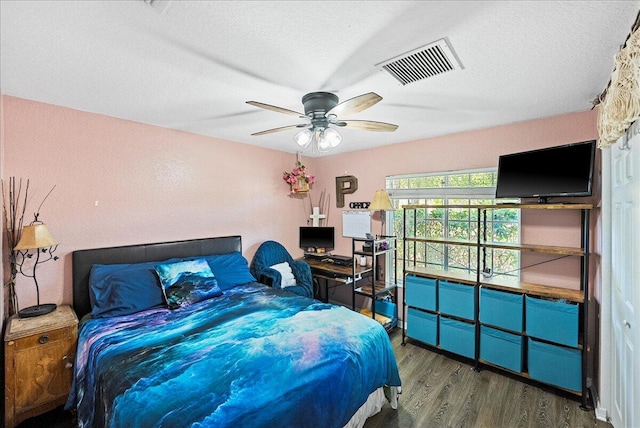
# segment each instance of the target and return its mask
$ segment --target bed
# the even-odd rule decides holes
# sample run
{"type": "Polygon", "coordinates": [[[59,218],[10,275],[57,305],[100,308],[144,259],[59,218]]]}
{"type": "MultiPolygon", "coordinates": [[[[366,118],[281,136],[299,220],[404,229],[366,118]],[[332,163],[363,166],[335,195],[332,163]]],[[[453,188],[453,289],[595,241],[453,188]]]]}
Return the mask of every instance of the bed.
{"type": "Polygon", "coordinates": [[[66,407],[76,409],[80,427],[207,427],[280,427],[362,427],[366,419],[386,405],[396,408],[401,384],[394,353],[387,333],[381,325],[367,317],[342,307],[324,303],[255,282],[242,255],[241,236],[230,236],[182,241],[74,251],[72,258],[74,309],[81,321],[72,389],[66,407]],[[163,304],[157,305],[151,278],[162,296],[163,304]],[[188,293],[176,293],[175,284],[189,284],[188,293]]]}

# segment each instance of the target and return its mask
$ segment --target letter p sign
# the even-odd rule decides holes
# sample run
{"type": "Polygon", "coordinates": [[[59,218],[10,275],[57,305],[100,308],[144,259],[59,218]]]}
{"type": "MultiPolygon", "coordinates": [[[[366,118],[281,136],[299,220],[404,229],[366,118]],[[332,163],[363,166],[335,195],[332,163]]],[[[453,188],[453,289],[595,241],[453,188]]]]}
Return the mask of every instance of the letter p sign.
{"type": "Polygon", "coordinates": [[[345,205],[344,195],[353,193],[357,190],[358,186],[358,179],[354,176],[341,176],[336,178],[336,206],[339,208],[344,207],[345,205]]]}

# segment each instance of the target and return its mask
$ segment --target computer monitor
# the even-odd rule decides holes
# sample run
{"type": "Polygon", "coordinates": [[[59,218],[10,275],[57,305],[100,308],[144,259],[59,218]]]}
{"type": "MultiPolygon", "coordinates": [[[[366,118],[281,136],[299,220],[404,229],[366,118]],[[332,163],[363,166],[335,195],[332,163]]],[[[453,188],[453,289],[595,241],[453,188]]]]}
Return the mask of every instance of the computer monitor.
{"type": "Polygon", "coordinates": [[[334,227],[300,227],[299,238],[299,246],[307,253],[323,253],[331,251],[335,248],[335,240],[334,227]]]}

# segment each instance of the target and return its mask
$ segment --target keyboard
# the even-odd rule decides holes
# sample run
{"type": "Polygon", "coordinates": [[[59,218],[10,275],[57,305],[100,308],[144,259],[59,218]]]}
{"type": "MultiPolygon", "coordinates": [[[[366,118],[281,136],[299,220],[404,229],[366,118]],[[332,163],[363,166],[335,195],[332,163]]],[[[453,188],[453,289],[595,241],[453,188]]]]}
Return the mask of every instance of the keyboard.
{"type": "Polygon", "coordinates": [[[352,266],[352,257],[340,255],[328,254],[309,253],[305,253],[304,258],[308,260],[312,260],[344,266],[352,266]]]}
{"type": "Polygon", "coordinates": [[[352,262],[352,257],[337,255],[331,255],[322,260],[326,260],[327,262],[345,266],[351,266],[352,262]]]}

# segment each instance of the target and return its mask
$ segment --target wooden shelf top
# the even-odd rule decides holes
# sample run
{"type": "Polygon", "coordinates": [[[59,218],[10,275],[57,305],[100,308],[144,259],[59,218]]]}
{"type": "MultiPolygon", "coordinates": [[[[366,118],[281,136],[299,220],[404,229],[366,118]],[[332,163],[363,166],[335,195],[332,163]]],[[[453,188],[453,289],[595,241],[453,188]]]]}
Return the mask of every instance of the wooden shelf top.
{"type": "Polygon", "coordinates": [[[394,247],[383,250],[379,250],[372,252],[371,251],[355,250],[353,252],[354,255],[361,255],[372,256],[383,255],[389,253],[393,253],[397,249],[394,247]]]}
{"type": "Polygon", "coordinates": [[[385,292],[390,291],[396,288],[396,286],[394,283],[390,283],[383,281],[375,281],[375,292],[370,284],[357,287],[354,289],[355,293],[360,294],[371,296],[373,291],[377,295],[381,294],[385,292]]]}
{"type": "Polygon", "coordinates": [[[407,265],[405,268],[405,274],[413,274],[420,276],[455,281],[471,285],[475,285],[477,281],[477,277],[476,273],[450,271],[446,271],[441,269],[421,267],[422,266],[407,265]]]}
{"type": "Polygon", "coordinates": [[[433,243],[449,245],[474,246],[474,247],[478,245],[477,241],[472,241],[460,239],[442,238],[432,238],[410,237],[405,237],[405,241],[410,242],[416,242],[433,243]]]}
{"type": "MultiPolygon", "coordinates": [[[[514,250],[541,253],[574,256],[583,256],[585,253],[581,248],[577,247],[552,246],[544,245],[538,245],[501,242],[481,242],[479,246],[487,248],[514,250]]],[[[405,242],[417,242],[441,244],[445,245],[478,246],[477,241],[471,241],[459,239],[429,238],[406,237],[405,242]]]]}
{"type": "Polygon", "coordinates": [[[480,285],[484,287],[526,294],[530,294],[542,297],[562,299],[577,303],[584,303],[584,292],[581,290],[571,289],[518,281],[500,277],[493,277],[487,278],[481,277],[480,285]]]}
{"type": "MultiPolygon", "coordinates": [[[[584,293],[580,290],[557,287],[518,281],[503,277],[493,277],[487,278],[480,276],[480,286],[518,293],[535,295],[535,296],[559,299],[564,299],[573,302],[580,303],[584,303],[584,293]]],[[[471,285],[476,285],[477,281],[476,273],[448,271],[435,268],[428,268],[409,265],[405,267],[405,274],[414,274],[420,276],[453,281],[471,285]]]]}
{"type": "MultiPolygon", "coordinates": [[[[311,259],[298,259],[305,261],[310,267],[313,270],[325,272],[328,274],[336,275],[344,277],[351,277],[353,274],[353,267],[351,264],[347,265],[342,265],[319,260],[311,259]]],[[[356,267],[356,275],[365,273],[370,271],[373,269],[370,267],[364,267],[357,264],[356,267]]]]}
{"type": "Polygon", "coordinates": [[[517,243],[501,243],[494,242],[490,243],[481,243],[480,247],[499,249],[515,250],[551,254],[574,256],[582,256],[586,253],[581,248],[575,247],[552,246],[544,245],[519,244],[517,243]]]}
{"type": "Polygon", "coordinates": [[[463,209],[467,208],[472,209],[508,209],[512,208],[523,209],[536,209],[559,210],[580,210],[584,209],[589,210],[593,209],[593,204],[574,203],[576,204],[569,203],[547,204],[516,204],[504,203],[502,204],[472,205],[406,205],[402,208],[408,209],[439,208],[444,208],[463,209]]]}

